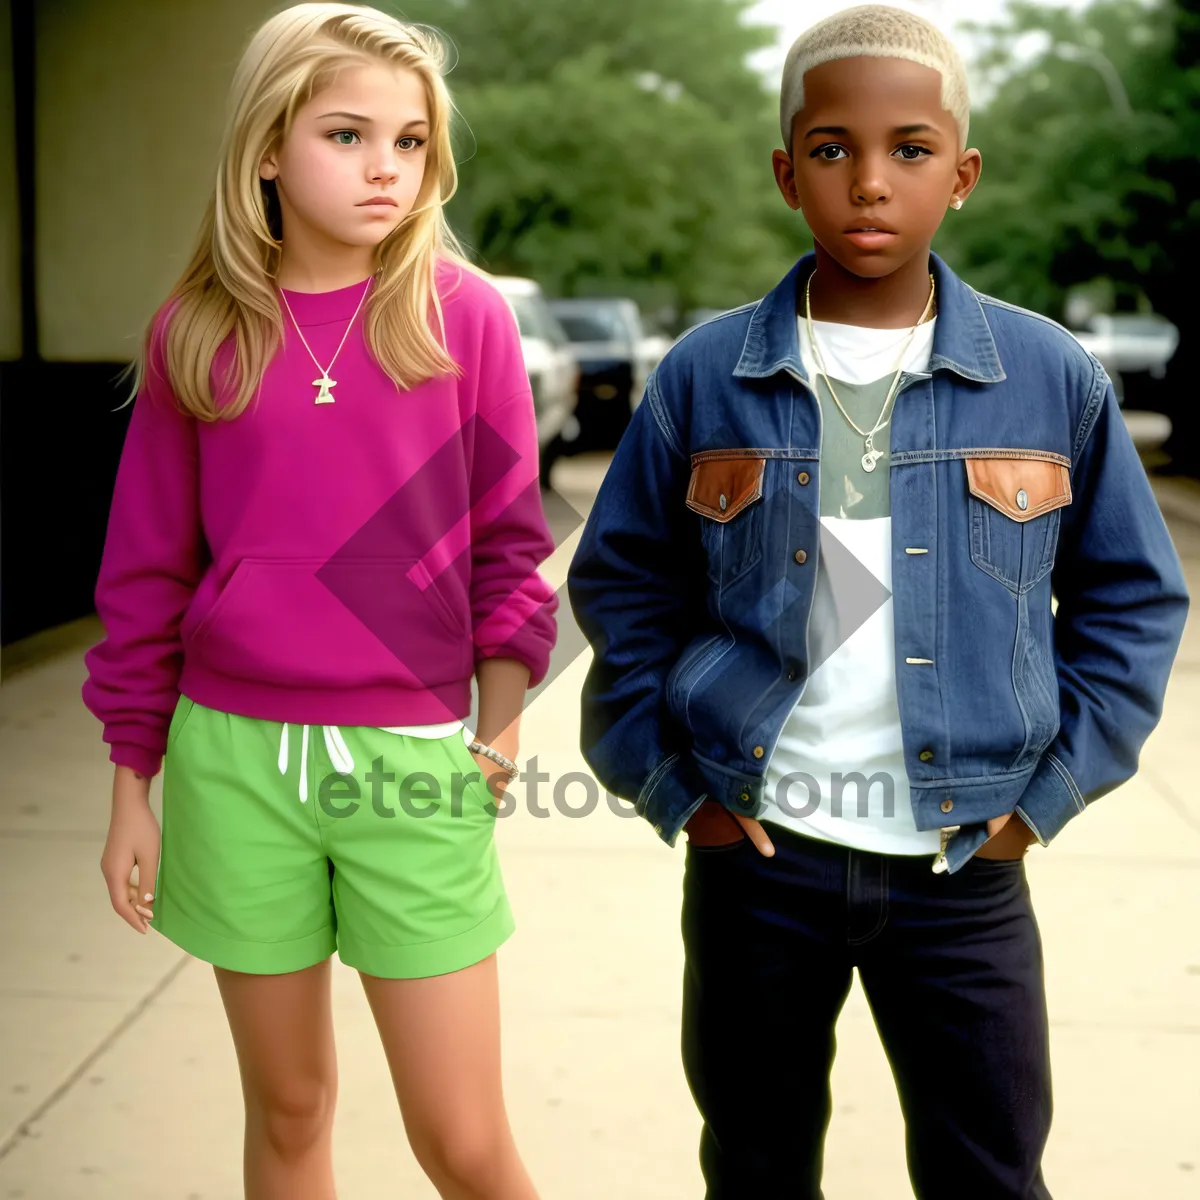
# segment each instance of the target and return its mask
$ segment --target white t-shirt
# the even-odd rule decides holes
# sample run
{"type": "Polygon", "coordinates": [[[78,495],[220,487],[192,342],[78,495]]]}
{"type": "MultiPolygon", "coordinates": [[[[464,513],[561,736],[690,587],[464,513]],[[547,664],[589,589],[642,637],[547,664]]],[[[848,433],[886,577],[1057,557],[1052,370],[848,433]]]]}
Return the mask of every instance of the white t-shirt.
{"type": "MultiPolygon", "coordinates": [[[[800,346],[806,373],[820,396],[823,429],[819,472],[821,545],[808,636],[810,672],[803,694],[785,723],[767,766],[764,819],[824,840],[874,852],[905,855],[937,854],[939,831],[918,831],[913,820],[897,700],[891,576],[891,528],[889,486],[890,421],[874,438],[875,449],[886,452],[871,473],[863,469],[864,438],[853,430],[836,406],[820,373],[801,317],[800,346]],[[788,788],[782,781],[787,775],[802,776],[788,788]]],[[[878,417],[910,329],[877,329],[814,321],[814,332],[834,390],[859,427],[870,431],[878,417]]],[[[914,374],[928,371],[936,320],[920,326],[903,358],[903,369],[914,374]]]]}

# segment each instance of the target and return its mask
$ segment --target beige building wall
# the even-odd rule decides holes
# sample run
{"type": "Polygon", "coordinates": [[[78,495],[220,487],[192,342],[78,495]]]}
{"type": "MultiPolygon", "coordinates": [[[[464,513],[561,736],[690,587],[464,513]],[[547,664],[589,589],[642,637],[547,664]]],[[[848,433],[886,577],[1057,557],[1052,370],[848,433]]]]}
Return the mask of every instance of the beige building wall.
{"type": "Polygon", "coordinates": [[[16,174],[15,127],[11,32],[11,0],[0,0],[0,361],[10,361],[20,357],[22,337],[20,294],[20,233],[16,174]]]}
{"type": "MultiPolygon", "coordinates": [[[[135,354],[142,329],[186,263],[212,183],[228,85],[246,42],[264,17],[286,4],[253,0],[38,0],[36,173],[38,294],[41,356],[52,361],[128,361],[135,354]]],[[[9,338],[8,319],[0,323],[0,338],[9,338]]]]}

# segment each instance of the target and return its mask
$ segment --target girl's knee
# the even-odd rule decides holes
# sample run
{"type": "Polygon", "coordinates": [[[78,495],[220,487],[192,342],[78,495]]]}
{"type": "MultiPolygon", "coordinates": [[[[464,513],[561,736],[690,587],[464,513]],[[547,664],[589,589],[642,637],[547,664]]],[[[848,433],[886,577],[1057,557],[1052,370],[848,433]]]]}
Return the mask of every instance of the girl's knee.
{"type": "Polygon", "coordinates": [[[419,1163],[434,1183],[451,1183],[459,1188],[483,1195],[489,1185],[504,1177],[513,1149],[511,1134],[503,1123],[471,1122],[465,1118],[462,1123],[446,1129],[410,1131],[409,1140],[419,1163]]]}
{"type": "Polygon", "coordinates": [[[248,1101],[247,1116],[276,1155],[286,1160],[304,1156],[331,1133],[335,1102],[334,1089],[321,1082],[295,1086],[267,1097],[257,1097],[248,1101]]]}

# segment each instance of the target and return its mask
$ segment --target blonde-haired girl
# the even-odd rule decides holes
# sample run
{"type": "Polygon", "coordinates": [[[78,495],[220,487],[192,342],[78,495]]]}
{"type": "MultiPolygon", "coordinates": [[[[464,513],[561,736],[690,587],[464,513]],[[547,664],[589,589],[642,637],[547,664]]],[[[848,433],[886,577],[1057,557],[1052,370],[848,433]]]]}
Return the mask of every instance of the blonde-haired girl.
{"type": "Polygon", "coordinates": [[[329,985],[331,952],[360,971],[388,1059],[411,1145],[441,1196],[526,1199],[535,1195],[509,1133],[501,1086],[496,950],[514,928],[492,839],[497,798],[515,772],[519,718],[526,690],[546,676],[558,602],[537,569],[554,547],[540,505],[535,417],[515,322],[502,296],[463,263],[442,211],[457,184],[439,42],[426,32],[367,7],[313,2],[277,14],[254,37],[236,73],[213,196],[190,264],[150,326],[115,491],[96,600],[107,638],[89,653],[84,701],[102,721],[115,769],[111,822],[102,865],[114,909],[139,932],[152,927],[214,967],[239,1059],[246,1110],[244,1173],[248,1198],[334,1197],[330,1148],[336,1077],[329,985]],[[150,778],[163,766],[162,829],[148,804],[150,778]],[[480,700],[475,741],[465,730],[474,676],[480,700]]]}

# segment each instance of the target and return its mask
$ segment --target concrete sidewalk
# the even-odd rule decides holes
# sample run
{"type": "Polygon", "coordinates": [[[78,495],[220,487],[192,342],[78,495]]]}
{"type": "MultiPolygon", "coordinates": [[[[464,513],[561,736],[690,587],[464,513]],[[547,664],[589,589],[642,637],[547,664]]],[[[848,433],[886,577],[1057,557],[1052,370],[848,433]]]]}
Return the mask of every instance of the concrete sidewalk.
{"type": "MultiPolygon", "coordinates": [[[[141,939],[112,915],[99,873],[111,782],[98,727],[80,703],[81,649],[67,646],[55,660],[8,675],[0,692],[0,901],[8,915],[0,947],[0,1200],[235,1200],[240,1197],[241,1099],[235,1061],[211,971],[154,934],[141,939]]],[[[1173,678],[1165,718],[1148,745],[1138,778],[1076,820],[1048,851],[1031,851],[1029,868],[1046,946],[1057,1116],[1045,1167],[1056,1200],[1183,1200],[1200,1196],[1200,812],[1190,767],[1200,730],[1200,621],[1193,619],[1173,678]]],[[[585,820],[530,816],[517,786],[518,812],[498,825],[503,864],[520,928],[501,953],[507,1094],[520,1145],[545,1200],[693,1200],[703,1194],[695,1158],[698,1121],[678,1063],[681,945],[678,924],[683,850],[667,851],[642,823],[598,810],[585,820]]],[[[407,1147],[373,1026],[355,974],[339,965],[335,979],[341,1077],[336,1146],[341,1193],[348,1200],[433,1197],[407,1147]]],[[[860,990],[855,989],[841,1019],[825,1189],[831,1200],[894,1200],[911,1195],[904,1166],[902,1128],[891,1078],[860,990]]],[[[535,701],[525,717],[522,752],[555,777],[579,770],[577,695],[588,660],[584,656],[535,701]]],[[[557,467],[560,491],[582,512],[594,493],[604,461],[580,458],[557,467]]],[[[1194,593],[1200,592],[1200,526],[1180,514],[1172,523],[1194,593]]],[[[572,537],[545,572],[558,585],[575,542],[572,537]]],[[[78,645],[94,640],[95,626],[82,626],[78,645]]]]}

